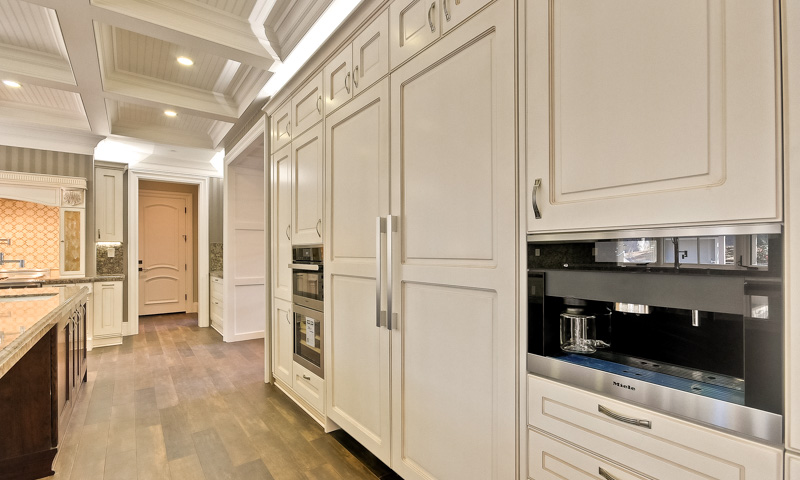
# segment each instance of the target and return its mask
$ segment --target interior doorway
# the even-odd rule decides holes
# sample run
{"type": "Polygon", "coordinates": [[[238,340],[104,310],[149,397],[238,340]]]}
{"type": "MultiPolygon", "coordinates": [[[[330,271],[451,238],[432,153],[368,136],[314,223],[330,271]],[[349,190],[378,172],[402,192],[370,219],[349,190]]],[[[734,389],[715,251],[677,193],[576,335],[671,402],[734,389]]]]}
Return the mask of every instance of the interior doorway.
{"type": "Polygon", "coordinates": [[[198,311],[198,185],[140,180],[138,200],[138,311],[140,316],[173,313],[192,313],[198,311]]]}

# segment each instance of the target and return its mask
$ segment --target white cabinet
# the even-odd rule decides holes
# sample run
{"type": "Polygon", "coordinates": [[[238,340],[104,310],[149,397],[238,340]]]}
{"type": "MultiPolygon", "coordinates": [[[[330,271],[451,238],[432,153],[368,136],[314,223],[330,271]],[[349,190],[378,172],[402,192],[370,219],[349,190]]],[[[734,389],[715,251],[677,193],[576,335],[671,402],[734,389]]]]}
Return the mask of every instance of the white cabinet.
{"type": "Polygon", "coordinates": [[[290,143],[292,139],[292,109],[291,100],[278,110],[271,118],[271,127],[270,131],[271,139],[271,149],[273,154],[290,143]]]}
{"type": "Polygon", "coordinates": [[[779,116],[776,70],[776,2],[746,2],[708,3],[683,0],[668,3],[619,0],[600,2],[531,0],[523,3],[526,17],[522,64],[527,102],[521,105],[525,125],[525,146],[522,151],[527,163],[527,228],[530,233],[607,229],[648,226],[779,221],[782,217],[779,116]]]}
{"type": "Polygon", "coordinates": [[[292,120],[292,131],[293,137],[298,136],[323,119],[323,77],[321,72],[317,76],[313,78],[294,95],[291,100],[292,110],[291,114],[292,120]]]}
{"type": "Polygon", "coordinates": [[[336,109],[367,88],[388,73],[389,65],[388,11],[384,11],[332,60],[325,67],[323,72],[325,91],[326,114],[330,114],[336,109]]]}
{"type": "Polygon", "coordinates": [[[291,249],[291,226],[292,208],[291,189],[292,185],[291,146],[287,146],[272,155],[271,167],[272,219],[272,272],[273,296],[288,301],[292,301],[292,290],[291,269],[287,266],[292,262],[291,249]]]}
{"type": "MultiPolygon", "coordinates": [[[[604,458],[609,459],[635,472],[640,472],[649,478],[682,479],[729,479],[778,480],[782,478],[783,450],[720,432],[692,423],[552,381],[528,375],[528,422],[531,427],[547,432],[604,458]],[[646,428],[619,421],[599,411],[601,406],[607,411],[624,417],[650,421],[650,427],[646,428]]],[[[528,462],[539,462],[535,457],[528,462]]]]}
{"type": "Polygon", "coordinates": [[[384,79],[353,101],[326,118],[326,217],[325,280],[325,336],[327,340],[325,352],[326,378],[329,386],[326,412],[329,417],[386,464],[391,462],[390,374],[389,331],[376,322],[376,284],[382,243],[386,237],[375,229],[377,217],[385,217],[389,211],[389,79],[384,79]]]}
{"type": "Polygon", "coordinates": [[[800,480],[800,456],[795,455],[787,452],[785,456],[785,480],[800,480]]]}
{"type": "Polygon", "coordinates": [[[292,367],[293,377],[292,387],[293,391],[310,405],[315,410],[320,413],[323,412],[325,404],[325,381],[300,364],[295,362],[292,367]]]}
{"type": "Polygon", "coordinates": [[[323,221],[323,197],[324,185],[323,126],[321,123],[299,136],[294,138],[291,145],[292,185],[292,220],[291,225],[293,245],[312,244],[318,244],[322,242],[323,221]]]}
{"type": "MultiPolygon", "coordinates": [[[[123,242],[123,178],[125,165],[118,167],[103,166],[95,168],[95,222],[96,232],[95,239],[99,242],[123,242]]],[[[102,165],[109,165],[107,162],[102,165]]]]}
{"type": "Polygon", "coordinates": [[[273,303],[272,328],[273,375],[287,386],[291,387],[293,383],[293,316],[290,302],[275,298],[273,303]]]}
{"type": "Polygon", "coordinates": [[[93,294],[94,309],[93,316],[93,347],[121,344],[122,340],[123,300],[123,281],[112,281],[110,282],[94,282],[93,294]]]}
{"type": "Polygon", "coordinates": [[[221,335],[223,334],[224,308],[223,304],[224,288],[224,281],[221,277],[211,276],[210,283],[210,313],[211,327],[215,329],[221,335]]]}

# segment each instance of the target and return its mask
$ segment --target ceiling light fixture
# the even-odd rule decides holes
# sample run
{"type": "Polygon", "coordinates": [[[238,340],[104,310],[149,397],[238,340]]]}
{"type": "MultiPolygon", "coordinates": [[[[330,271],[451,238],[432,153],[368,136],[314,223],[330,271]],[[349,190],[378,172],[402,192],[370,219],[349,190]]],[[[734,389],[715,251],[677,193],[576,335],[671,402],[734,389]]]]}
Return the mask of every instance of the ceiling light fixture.
{"type": "Polygon", "coordinates": [[[3,84],[4,84],[9,87],[16,88],[20,88],[21,86],[21,84],[15,81],[11,80],[3,80],[3,84]]]}
{"type": "Polygon", "coordinates": [[[176,117],[177,115],[178,114],[174,111],[170,110],[165,110],[164,113],[166,116],[171,117],[176,117]]]}
{"type": "Polygon", "coordinates": [[[182,57],[177,57],[177,62],[185,66],[190,66],[194,64],[193,60],[187,57],[181,56],[182,57]]]}

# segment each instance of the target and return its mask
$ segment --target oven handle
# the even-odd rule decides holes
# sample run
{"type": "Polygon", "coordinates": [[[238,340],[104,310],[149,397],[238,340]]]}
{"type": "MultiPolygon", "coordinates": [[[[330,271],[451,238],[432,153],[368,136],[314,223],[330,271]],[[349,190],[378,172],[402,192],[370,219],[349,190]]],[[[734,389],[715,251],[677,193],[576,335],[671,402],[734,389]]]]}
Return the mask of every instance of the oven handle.
{"type": "Polygon", "coordinates": [[[293,270],[312,271],[318,271],[322,270],[320,265],[306,264],[297,264],[291,263],[293,264],[288,264],[288,268],[289,268],[293,270]]]}

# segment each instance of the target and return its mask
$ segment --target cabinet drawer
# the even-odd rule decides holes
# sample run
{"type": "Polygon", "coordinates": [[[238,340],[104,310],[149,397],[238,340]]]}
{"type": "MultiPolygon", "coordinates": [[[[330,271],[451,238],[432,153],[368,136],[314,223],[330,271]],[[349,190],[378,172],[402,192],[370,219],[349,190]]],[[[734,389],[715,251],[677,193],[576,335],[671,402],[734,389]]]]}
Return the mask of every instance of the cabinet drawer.
{"type": "Polygon", "coordinates": [[[213,299],[212,298],[210,308],[210,316],[217,321],[221,322],[223,318],[223,314],[222,301],[213,299]]]}
{"type": "Polygon", "coordinates": [[[324,380],[311,372],[300,364],[294,362],[293,367],[293,383],[292,387],[294,391],[314,408],[320,412],[323,412],[324,406],[324,380]]]}
{"type": "MultiPolygon", "coordinates": [[[[578,480],[603,479],[601,471],[618,480],[646,480],[646,477],[615,465],[565,443],[533,430],[528,430],[528,478],[539,480],[552,480],[573,479],[578,480]]],[[[674,478],[686,478],[684,477],[670,477],[674,478]]]]}
{"type": "Polygon", "coordinates": [[[532,426],[553,434],[606,458],[614,459],[635,470],[657,478],[777,479],[782,476],[782,450],[720,432],[669,416],[545,379],[528,375],[528,423],[532,426]],[[651,421],[651,429],[620,422],[598,411],[600,406],[626,417],[651,421]]]}

